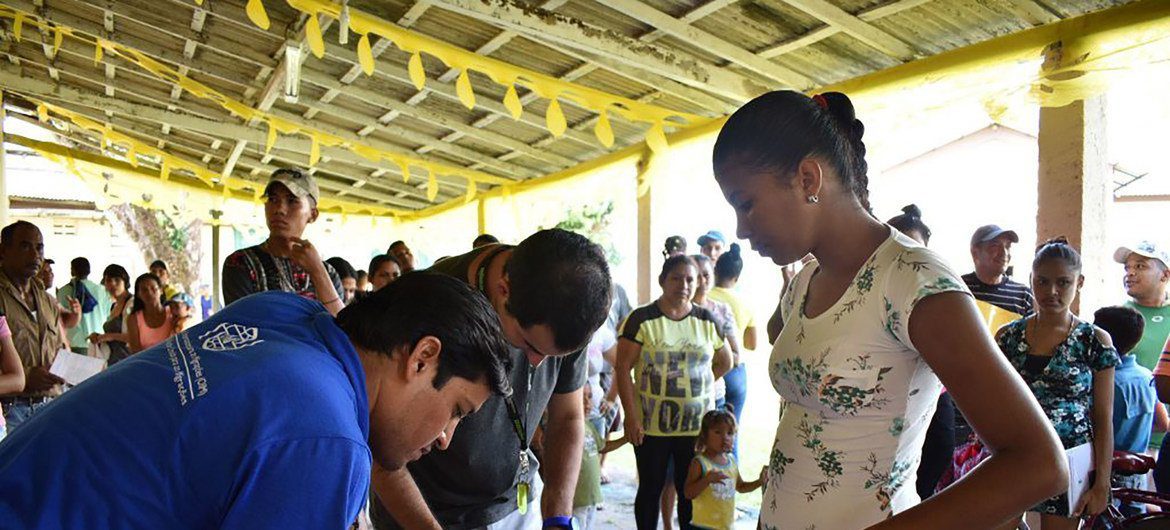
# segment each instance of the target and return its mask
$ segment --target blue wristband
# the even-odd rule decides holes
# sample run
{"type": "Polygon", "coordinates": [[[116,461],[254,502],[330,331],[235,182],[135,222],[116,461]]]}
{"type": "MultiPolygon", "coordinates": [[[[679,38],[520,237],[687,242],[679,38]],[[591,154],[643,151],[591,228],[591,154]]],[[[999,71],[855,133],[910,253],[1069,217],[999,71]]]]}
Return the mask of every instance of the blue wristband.
{"type": "Polygon", "coordinates": [[[544,519],[543,524],[543,529],[556,528],[562,528],[572,530],[575,528],[573,524],[573,518],[570,516],[555,516],[544,519]]]}

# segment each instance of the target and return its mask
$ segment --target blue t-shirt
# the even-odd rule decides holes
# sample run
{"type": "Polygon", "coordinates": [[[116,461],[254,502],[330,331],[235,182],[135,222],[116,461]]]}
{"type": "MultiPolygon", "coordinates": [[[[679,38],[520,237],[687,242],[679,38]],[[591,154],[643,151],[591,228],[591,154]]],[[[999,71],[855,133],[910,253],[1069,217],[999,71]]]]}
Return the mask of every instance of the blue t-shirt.
{"type": "Polygon", "coordinates": [[[1115,370],[1114,381],[1113,424],[1114,428],[1114,450],[1141,453],[1145,451],[1150,441],[1155,406],[1157,399],[1156,392],[1152,384],[1152,374],[1150,370],[1138,364],[1134,354],[1122,356],[1122,365],[1115,370]]]}
{"type": "Polygon", "coordinates": [[[346,529],[356,518],[369,490],[371,455],[367,442],[369,417],[364,372],[353,346],[320,304],[286,292],[264,292],[241,299],[203,323],[122,362],[67,392],[19,427],[0,446],[0,526],[7,528],[109,528],[224,529],[287,528],[346,529]]]}

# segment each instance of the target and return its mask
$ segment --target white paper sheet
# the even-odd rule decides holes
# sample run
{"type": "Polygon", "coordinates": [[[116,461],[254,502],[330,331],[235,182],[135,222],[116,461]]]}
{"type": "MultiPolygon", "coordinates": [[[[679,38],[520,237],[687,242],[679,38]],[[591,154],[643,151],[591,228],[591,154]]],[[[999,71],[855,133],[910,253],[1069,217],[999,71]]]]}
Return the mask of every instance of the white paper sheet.
{"type": "MultiPolygon", "coordinates": [[[[1068,459],[1069,475],[1069,483],[1068,498],[1070,515],[1077,506],[1080,500],[1090,487],[1090,474],[1094,467],[1092,443],[1086,443],[1067,450],[1066,455],[1068,459]]],[[[1110,480],[1106,476],[1104,480],[1110,480]]]]}
{"type": "Polygon", "coordinates": [[[76,385],[104,370],[106,364],[105,360],[78,354],[68,350],[63,349],[58,352],[55,360],[50,369],[50,373],[62,378],[71,385],[76,385]]]}

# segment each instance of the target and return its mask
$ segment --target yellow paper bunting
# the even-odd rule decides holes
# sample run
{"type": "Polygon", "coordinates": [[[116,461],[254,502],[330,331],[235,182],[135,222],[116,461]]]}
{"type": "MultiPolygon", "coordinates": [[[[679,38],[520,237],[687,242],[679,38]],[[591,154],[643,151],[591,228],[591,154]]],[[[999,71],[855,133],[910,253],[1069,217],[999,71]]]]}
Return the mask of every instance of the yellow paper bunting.
{"type": "Polygon", "coordinates": [[[270,21],[261,0],[248,0],[246,7],[246,13],[251,21],[257,26],[264,30],[268,30],[270,26],[270,21]]]}
{"type": "Polygon", "coordinates": [[[661,124],[655,124],[647,131],[645,140],[647,144],[653,152],[661,154],[666,152],[669,147],[661,124]]]}
{"type": "Polygon", "coordinates": [[[164,181],[169,180],[171,171],[170,162],[168,158],[163,158],[161,163],[160,172],[160,178],[164,181]]]}
{"type": "Polygon", "coordinates": [[[468,179],[466,193],[464,199],[465,203],[471,202],[475,197],[478,190],[476,182],[472,179],[468,179]]]}
{"type": "Polygon", "coordinates": [[[614,143],[614,135],[611,124],[606,111],[602,109],[594,129],[595,135],[602,145],[608,148],[612,147],[614,143]]]}
{"type": "Polygon", "coordinates": [[[51,55],[55,58],[60,49],[63,41],[64,35],[64,29],[60,27],[57,27],[54,33],[51,55]]]}
{"type": "Polygon", "coordinates": [[[311,141],[309,163],[309,167],[315,167],[320,159],[320,139],[316,134],[310,135],[311,141]]]}
{"type": "Polygon", "coordinates": [[[48,122],[49,117],[47,109],[44,104],[37,104],[36,108],[38,120],[42,122],[48,122]]]}
{"type": "Polygon", "coordinates": [[[136,145],[130,144],[125,152],[125,156],[130,165],[134,167],[138,167],[139,162],[138,162],[136,145]]]}
{"type": "Polygon", "coordinates": [[[95,47],[94,54],[94,62],[95,66],[101,63],[103,56],[103,52],[102,41],[103,40],[99,39],[95,47]]]}
{"type": "Polygon", "coordinates": [[[410,79],[418,91],[421,90],[425,87],[426,77],[426,73],[421,58],[421,54],[415,52],[411,57],[408,64],[408,71],[410,79]]]}
{"type": "Polygon", "coordinates": [[[563,135],[567,128],[567,122],[558,100],[554,97],[550,102],[546,114],[546,125],[549,131],[553,136],[558,137],[563,135]]]}
{"type": "Polygon", "coordinates": [[[16,42],[21,42],[22,38],[22,32],[23,24],[25,17],[23,13],[17,13],[14,18],[13,31],[14,37],[16,42]]]}
{"type": "Polygon", "coordinates": [[[437,196],[438,190],[438,185],[436,176],[433,170],[428,168],[428,181],[426,191],[427,200],[433,202],[437,196]]]}
{"type": "Polygon", "coordinates": [[[265,146],[265,154],[267,155],[271,150],[275,143],[277,139],[277,130],[275,125],[271,121],[267,122],[268,126],[268,130],[267,135],[265,146]]]}
{"type": "Polygon", "coordinates": [[[372,76],[375,70],[375,62],[372,51],[369,35],[365,34],[360,38],[357,48],[359,62],[363,72],[368,76],[372,76]]]}
{"type": "Polygon", "coordinates": [[[324,57],[325,49],[324,41],[321,26],[317,15],[310,15],[307,21],[305,30],[308,43],[313,54],[319,59],[324,57]]]}
{"type": "Polygon", "coordinates": [[[475,97],[467,70],[465,69],[460,74],[456,83],[456,92],[461,102],[469,109],[473,109],[475,105],[475,97]]]}
{"type": "Polygon", "coordinates": [[[514,120],[518,120],[522,117],[523,107],[514,85],[509,85],[505,94],[503,101],[504,106],[510,113],[514,120]]]}
{"type": "Polygon", "coordinates": [[[400,169],[403,179],[403,183],[408,183],[411,177],[409,166],[407,163],[403,162],[400,165],[400,169]]]}

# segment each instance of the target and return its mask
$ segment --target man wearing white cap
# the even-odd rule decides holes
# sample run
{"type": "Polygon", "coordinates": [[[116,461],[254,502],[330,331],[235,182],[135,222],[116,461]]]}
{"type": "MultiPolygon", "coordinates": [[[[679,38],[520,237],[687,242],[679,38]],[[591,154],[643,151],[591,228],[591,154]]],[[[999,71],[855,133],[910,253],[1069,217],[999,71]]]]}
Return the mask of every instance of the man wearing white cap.
{"type": "Polygon", "coordinates": [[[1170,306],[1167,302],[1167,289],[1170,284],[1170,256],[1151,241],[1142,241],[1136,245],[1119,247],[1114,254],[1114,260],[1125,266],[1124,286],[1127,294],[1131,299],[1124,304],[1141,313],[1145,320],[1145,331],[1141,340],[1133,351],[1137,358],[1138,364],[1152,370],[1156,365],[1170,332],[1170,306]]]}
{"type": "Polygon", "coordinates": [[[270,233],[269,238],[259,245],[236,251],[226,258],[222,273],[225,305],[250,294],[266,291],[279,291],[292,292],[306,298],[318,300],[335,316],[344,306],[339,294],[342,290],[340,278],[333,268],[322,260],[314,246],[302,237],[305,228],[318,218],[319,188],[311,175],[298,169],[282,168],[273,173],[265,189],[265,220],[270,233]]]}

